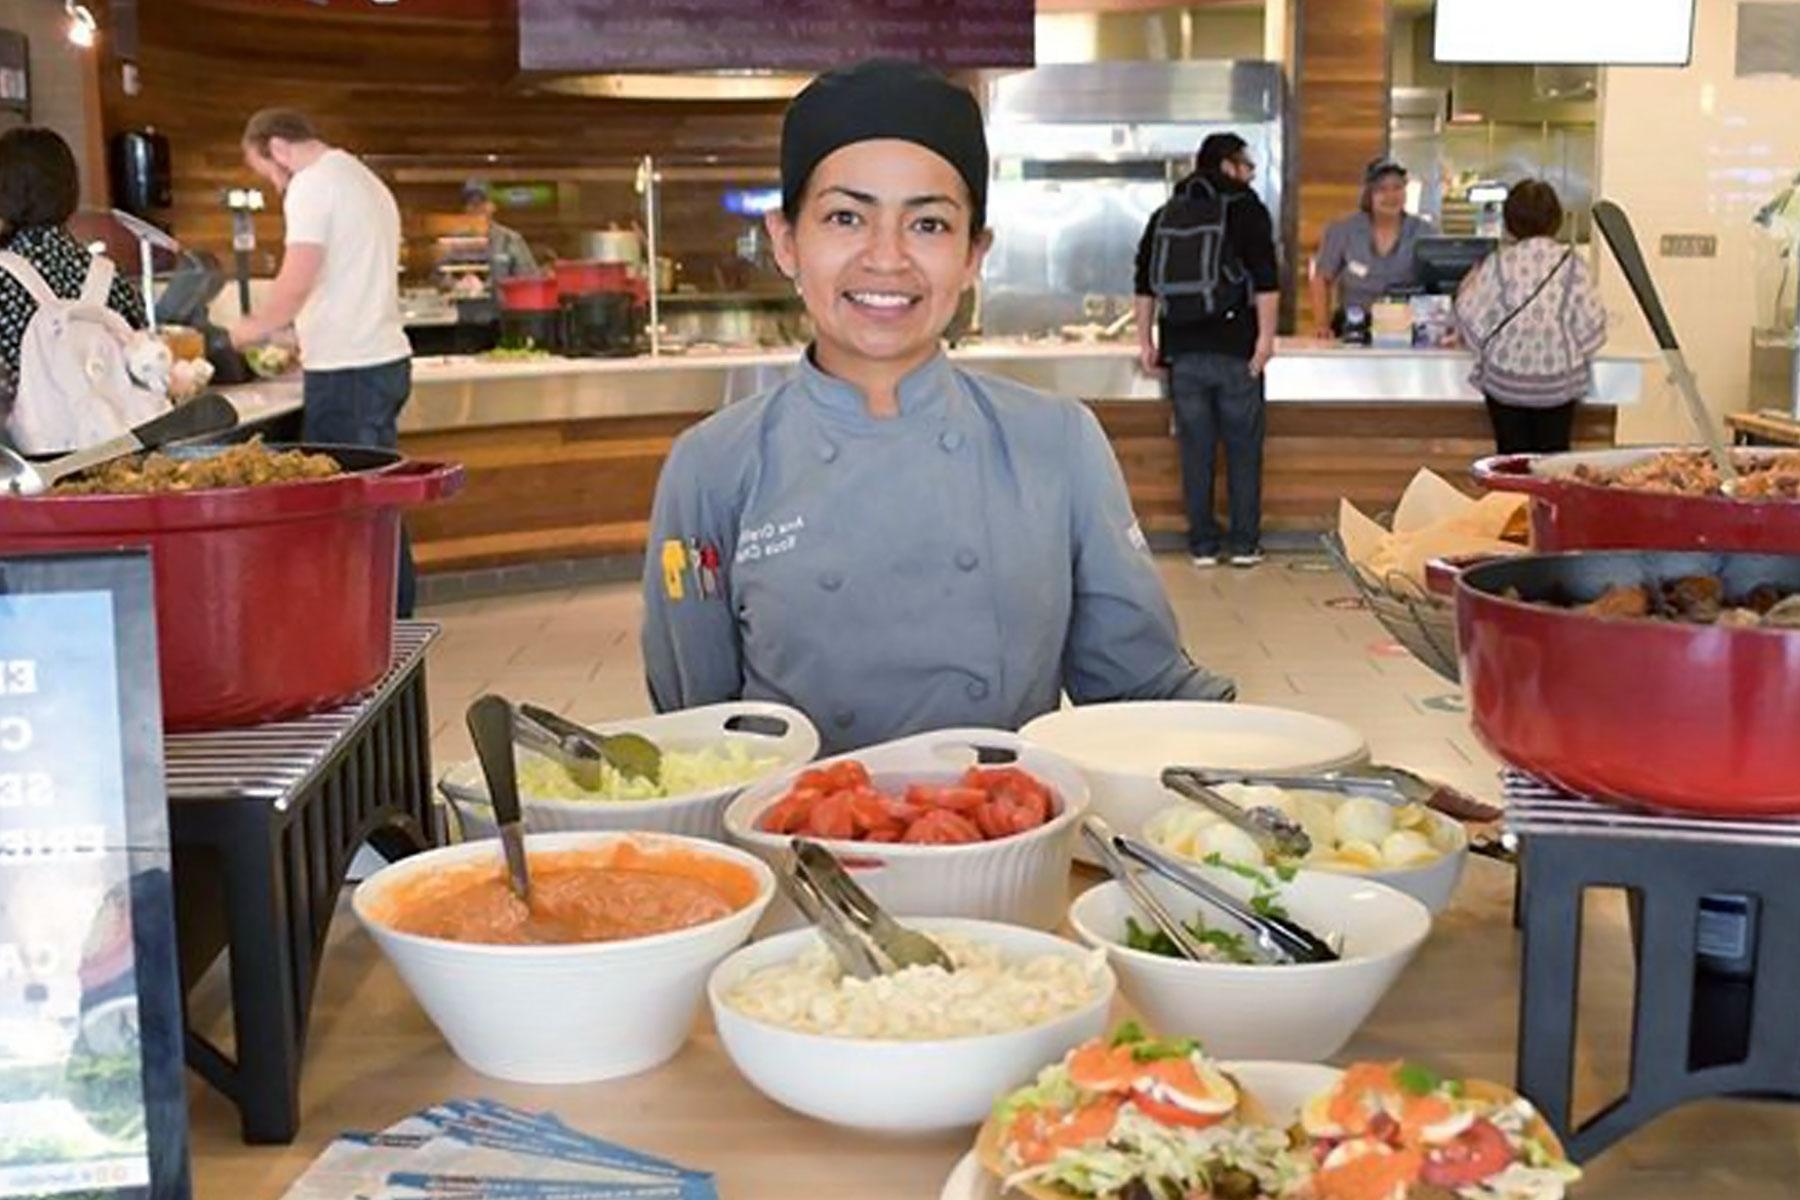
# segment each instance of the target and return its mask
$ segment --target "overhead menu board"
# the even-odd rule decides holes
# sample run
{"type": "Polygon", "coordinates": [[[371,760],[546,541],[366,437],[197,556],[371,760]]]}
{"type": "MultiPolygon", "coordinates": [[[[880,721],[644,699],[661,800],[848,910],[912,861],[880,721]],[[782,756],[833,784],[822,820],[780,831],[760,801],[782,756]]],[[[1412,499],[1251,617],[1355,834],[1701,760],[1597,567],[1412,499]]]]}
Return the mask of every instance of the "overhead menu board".
{"type": "Polygon", "coordinates": [[[181,1028],[149,559],[142,552],[0,560],[0,1197],[76,1195],[176,1200],[189,1194],[181,1028]]]}
{"type": "Polygon", "coordinates": [[[1031,66],[1034,59],[1034,0],[669,0],[652,5],[636,0],[518,0],[521,68],[528,70],[567,71],[820,70],[878,56],[906,58],[948,68],[1031,66]]]}
{"type": "Polygon", "coordinates": [[[1434,58],[1441,63],[1482,63],[1682,66],[1690,61],[1696,0],[1581,0],[1573,5],[1566,0],[1438,0],[1435,12],[1434,58]]]}

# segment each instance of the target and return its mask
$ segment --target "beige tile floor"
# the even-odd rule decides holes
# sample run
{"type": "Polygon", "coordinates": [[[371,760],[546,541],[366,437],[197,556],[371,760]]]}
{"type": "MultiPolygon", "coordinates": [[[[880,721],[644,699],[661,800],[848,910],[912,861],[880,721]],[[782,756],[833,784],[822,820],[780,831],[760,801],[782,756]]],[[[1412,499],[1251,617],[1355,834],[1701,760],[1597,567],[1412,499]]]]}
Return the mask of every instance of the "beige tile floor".
{"type": "MultiPolygon", "coordinates": [[[[727,1063],[706,1021],[674,1062],[640,1077],[587,1087],[534,1088],[486,1080],[458,1064],[342,905],[319,986],[303,1080],[303,1129],[293,1147],[243,1147],[233,1113],[220,1097],[194,1084],[192,1118],[198,1196],[251,1200],[278,1196],[338,1129],[379,1127],[422,1105],[458,1095],[488,1095],[556,1112],[583,1129],[718,1172],[721,1195],[734,1200],[930,1200],[968,1143],[961,1136],[899,1142],[840,1134],[783,1111],[748,1088],[727,1063]]],[[[1459,716],[1427,705],[1452,689],[1392,648],[1369,614],[1328,605],[1348,591],[1335,577],[1280,557],[1254,571],[1197,573],[1177,558],[1162,565],[1189,647],[1199,659],[1238,676],[1245,698],[1344,718],[1366,732],[1375,754],[1494,798],[1494,766],[1459,716]]],[[[646,712],[636,641],[639,601],[632,587],[608,586],[446,605],[429,612],[446,630],[428,667],[439,763],[468,753],[459,715],[468,699],[491,687],[593,718],[646,712]]],[[[1510,923],[1511,871],[1479,858],[1417,958],[1344,1054],[1359,1057],[1425,1056],[1449,1070],[1511,1080],[1518,990],[1518,941],[1510,923]]],[[[1576,1200],[1783,1200],[1800,1195],[1800,1107],[1718,1101],[1688,1106],[1659,1120],[1590,1164],[1576,1200]]],[[[1581,986],[1582,1060],[1577,1073],[1579,1115],[1589,1114],[1622,1088],[1632,964],[1620,905],[1614,897],[1590,899],[1581,986]]]]}

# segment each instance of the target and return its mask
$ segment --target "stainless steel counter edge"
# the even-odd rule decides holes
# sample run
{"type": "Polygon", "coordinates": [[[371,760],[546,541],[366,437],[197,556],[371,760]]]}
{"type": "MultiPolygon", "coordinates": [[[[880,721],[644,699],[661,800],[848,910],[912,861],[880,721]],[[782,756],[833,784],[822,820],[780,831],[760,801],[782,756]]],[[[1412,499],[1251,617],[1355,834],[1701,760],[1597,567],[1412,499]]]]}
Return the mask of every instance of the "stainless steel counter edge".
{"type": "MultiPolygon", "coordinates": [[[[767,390],[793,371],[799,350],[708,355],[489,362],[476,357],[421,357],[414,360],[412,398],[400,418],[400,431],[413,433],[650,415],[709,412],[767,390]]],[[[1268,368],[1267,395],[1271,401],[1317,403],[1436,403],[1481,400],[1468,381],[1473,359],[1466,351],[1338,348],[1297,340],[1282,342],[1268,368]]],[[[1163,397],[1163,381],[1137,369],[1135,347],[1125,344],[1087,345],[984,343],[952,349],[951,359],[971,369],[1001,375],[1049,392],[1086,398],[1154,401],[1163,397]]],[[[1595,362],[1593,403],[1630,406],[1639,400],[1651,355],[1608,350],[1595,362]]],[[[259,393],[263,405],[286,410],[297,402],[297,382],[281,381],[242,388],[259,393]]]]}

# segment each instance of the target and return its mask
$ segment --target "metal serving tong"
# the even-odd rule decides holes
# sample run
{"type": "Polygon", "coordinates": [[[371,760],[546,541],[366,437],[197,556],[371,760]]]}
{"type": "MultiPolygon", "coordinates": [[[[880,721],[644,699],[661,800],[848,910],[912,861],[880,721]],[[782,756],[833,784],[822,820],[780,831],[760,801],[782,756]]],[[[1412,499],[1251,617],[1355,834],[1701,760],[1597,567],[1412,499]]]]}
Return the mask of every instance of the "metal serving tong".
{"type": "Polygon", "coordinates": [[[1243,807],[1215,790],[1216,784],[1244,782],[1243,777],[1233,773],[1216,773],[1188,767],[1169,767],[1162,772],[1161,779],[1164,786],[1185,798],[1200,804],[1248,835],[1266,855],[1287,858],[1304,858],[1312,849],[1311,839],[1295,821],[1279,810],[1268,806],[1243,807]]]}
{"type": "MultiPolygon", "coordinates": [[[[1209,788],[1232,784],[1323,791],[1369,798],[1396,805],[1416,803],[1459,820],[1486,822],[1500,820],[1504,810],[1447,785],[1430,781],[1405,768],[1378,764],[1366,764],[1323,773],[1266,773],[1182,768],[1184,773],[1209,788]]],[[[1165,785],[1174,787],[1165,774],[1165,785]]]]}
{"type": "Polygon", "coordinates": [[[820,844],[794,837],[779,876],[784,892],[819,930],[825,944],[847,974],[866,980],[913,966],[936,966],[954,972],[954,965],[947,953],[932,939],[895,921],[850,875],[832,853],[820,844]]]}
{"type": "Polygon", "coordinates": [[[652,741],[636,733],[601,734],[537,705],[519,704],[515,718],[514,737],[521,744],[557,762],[576,784],[587,790],[598,790],[603,784],[603,765],[610,765],[620,773],[656,782],[661,780],[662,752],[652,741]]]}
{"type": "Polygon", "coordinates": [[[1198,940],[1161,902],[1150,888],[1140,880],[1134,868],[1124,860],[1114,848],[1114,832],[1105,820],[1093,814],[1083,819],[1082,832],[1111,876],[1117,880],[1143,915],[1171,940],[1182,957],[1192,961],[1207,961],[1209,957],[1198,940]]]}
{"type": "Polygon", "coordinates": [[[1139,841],[1114,833],[1102,822],[1090,817],[1098,836],[1106,838],[1113,852],[1146,868],[1213,906],[1247,929],[1260,952],[1272,963],[1319,963],[1339,961],[1341,957],[1335,936],[1327,940],[1290,918],[1262,913],[1190,866],[1139,841]]]}

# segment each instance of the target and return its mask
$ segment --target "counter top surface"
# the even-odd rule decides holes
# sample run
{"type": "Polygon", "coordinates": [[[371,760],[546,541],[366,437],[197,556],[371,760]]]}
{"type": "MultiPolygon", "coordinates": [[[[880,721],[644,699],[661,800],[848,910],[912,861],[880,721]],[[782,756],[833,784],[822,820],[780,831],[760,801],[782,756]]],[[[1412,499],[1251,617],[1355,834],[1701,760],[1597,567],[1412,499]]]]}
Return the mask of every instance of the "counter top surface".
{"type": "MultiPolygon", "coordinates": [[[[893,1140],[843,1132],[788,1112],[753,1090],[732,1067],[706,1017],[673,1061],[637,1077],[581,1086],[539,1087],[505,1083],[478,1075],[456,1060],[352,915],[347,896],[338,909],[319,986],[302,1083],[303,1126],[295,1145],[254,1147],[239,1143],[234,1109],[197,1082],[190,1093],[196,1195],[253,1199],[279,1196],[339,1130],[377,1130],[426,1105],[456,1097],[491,1097],[536,1110],[549,1110],[585,1132],[716,1173],[719,1195],[734,1200],[934,1200],[972,1139],[964,1134],[893,1140]]],[[[1445,1071],[1511,1081],[1518,980],[1518,939],[1510,924],[1512,872],[1495,863],[1473,859],[1456,901],[1438,920],[1431,938],[1341,1058],[1419,1056],[1445,1071]]],[[[1796,1170],[1793,1111],[1782,1106],[1707,1101],[1668,1115],[1588,1166],[1574,1200],[1786,1199],[1796,1170]]],[[[1629,996],[1630,940],[1622,903],[1590,903],[1582,1003],[1609,1014],[1629,996]]],[[[1604,1096],[1598,1082],[1619,1068],[1620,1038],[1597,1037],[1579,1080],[1589,1103],[1604,1096]]],[[[1077,888],[1094,878],[1080,870],[1077,888]]]]}

